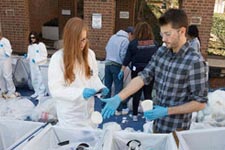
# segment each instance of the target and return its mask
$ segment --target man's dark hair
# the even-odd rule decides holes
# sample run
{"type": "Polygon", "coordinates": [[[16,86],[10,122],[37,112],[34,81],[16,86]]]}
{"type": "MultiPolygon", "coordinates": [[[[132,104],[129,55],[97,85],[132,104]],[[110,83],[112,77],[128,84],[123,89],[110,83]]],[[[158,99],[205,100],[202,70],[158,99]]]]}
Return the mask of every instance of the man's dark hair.
{"type": "Polygon", "coordinates": [[[171,23],[172,27],[172,28],[177,29],[183,27],[187,28],[188,26],[188,18],[186,14],[183,10],[179,9],[168,9],[159,19],[159,25],[161,26],[166,25],[170,23],[171,23]]]}

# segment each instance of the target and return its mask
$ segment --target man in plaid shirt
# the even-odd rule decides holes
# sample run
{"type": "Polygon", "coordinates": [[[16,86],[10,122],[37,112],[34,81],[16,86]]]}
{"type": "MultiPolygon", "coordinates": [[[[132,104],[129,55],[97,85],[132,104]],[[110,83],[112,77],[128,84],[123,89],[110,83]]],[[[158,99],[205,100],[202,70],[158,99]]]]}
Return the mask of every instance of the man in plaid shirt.
{"type": "Polygon", "coordinates": [[[205,107],[207,102],[208,82],[208,68],[202,56],[193,48],[189,46],[186,37],[186,32],[188,24],[188,19],[186,14],[183,10],[177,9],[168,9],[159,19],[159,21],[162,39],[165,44],[165,46],[160,47],[144,70],[138,74],[138,76],[131,81],[127,87],[123,89],[120,93],[113,97],[108,99],[103,99],[101,100],[107,103],[102,112],[104,118],[110,117],[118,106],[120,102],[140,89],[145,84],[149,84],[153,77],[155,77],[154,88],[156,92],[156,97],[154,97],[153,101],[155,105],[153,109],[148,111],[144,112],[144,116],[149,120],[154,120],[154,132],[161,133],[169,133],[178,130],[186,130],[190,128],[192,112],[201,110],[205,107]]]}

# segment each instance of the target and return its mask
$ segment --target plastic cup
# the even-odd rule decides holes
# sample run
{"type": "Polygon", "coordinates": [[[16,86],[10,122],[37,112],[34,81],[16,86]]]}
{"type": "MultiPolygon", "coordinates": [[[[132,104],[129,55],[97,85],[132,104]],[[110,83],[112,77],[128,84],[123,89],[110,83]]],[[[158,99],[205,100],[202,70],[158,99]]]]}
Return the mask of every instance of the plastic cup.
{"type": "Polygon", "coordinates": [[[93,123],[97,125],[102,123],[103,119],[101,113],[97,112],[99,111],[94,111],[93,113],[92,111],[91,119],[93,123]]]}
{"type": "Polygon", "coordinates": [[[142,105],[143,112],[150,110],[154,109],[153,108],[153,101],[151,100],[145,100],[141,102],[141,107],[142,105]]]}

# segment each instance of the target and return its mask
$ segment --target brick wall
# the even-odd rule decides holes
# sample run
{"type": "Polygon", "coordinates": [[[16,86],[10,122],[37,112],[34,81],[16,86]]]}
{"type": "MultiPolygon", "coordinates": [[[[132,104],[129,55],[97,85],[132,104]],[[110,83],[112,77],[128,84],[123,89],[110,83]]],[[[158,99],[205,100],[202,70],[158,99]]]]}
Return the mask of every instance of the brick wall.
{"type": "Polygon", "coordinates": [[[116,17],[115,28],[115,32],[119,31],[121,29],[125,29],[129,26],[134,26],[135,24],[135,3],[134,5],[135,1],[133,0],[121,0],[123,1],[117,0],[116,3],[116,14],[114,15],[116,15],[115,19],[116,17]],[[120,16],[120,12],[123,12],[121,11],[129,12],[129,18],[121,18],[120,16]]]}
{"type": "MultiPolygon", "coordinates": [[[[63,28],[67,20],[75,15],[74,7],[75,8],[74,0],[37,0],[1,0],[0,7],[0,13],[2,25],[2,30],[4,35],[9,38],[15,51],[20,52],[25,52],[27,48],[27,37],[31,29],[32,30],[41,31],[42,24],[50,19],[55,17],[57,12],[59,19],[60,35],[62,34],[63,28]],[[66,9],[71,10],[71,15],[67,16],[61,14],[62,9],[66,9]],[[57,8],[57,3],[58,5],[58,11],[57,8]]],[[[104,58],[105,53],[104,49],[109,37],[115,32],[116,0],[109,0],[105,1],[101,0],[84,0],[84,19],[88,24],[90,28],[89,36],[90,42],[90,46],[96,51],[98,58],[104,58]],[[91,27],[92,15],[94,13],[102,13],[102,29],[94,29],[91,27]]],[[[201,17],[201,23],[199,26],[202,49],[203,56],[207,55],[206,51],[208,44],[212,22],[212,17],[214,5],[215,0],[183,0],[182,4],[182,8],[186,11],[190,20],[193,20],[193,17],[201,17]]]]}
{"type": "Polygon", "coordinates": [[[210,33],[212,25],[212,20],[213,12],[214,8],[215,0],[183,0],[183,4],[182,9],[184,9],[188,15],[191,24],[191,22],[193,22],[197,21],[198,22],[200,18],[201,20],[201,24],[199,25],[198,26],[200,32],[201,46],[201,50],[204,57],[208,56],[207,55],[207,50],[210,33]]]}
{"type": "MultiPolygon", "coordinates": [[[[207,50],[210,33],[212,25],[212,19],[215,1],[216,0],[183,0],[183,4],[182,7],[187,13],[191,24],[191,21],[195,22],[195,17],[201,17],[201,23],[202,24],[198,25],[201,42],[201,50],[204,57],[207,58],[207,50]]],[[[209,79],[209,87],[212,88],[217,88],[224,87],[225,85],[225,79],[224,77],[218,78],[213,77],[209,79]]]]}
{"type": "Polygon", "coordinates": [[[2,32],[6,38],[7,37],[10,41],[14,52],[16,51],[19,52],[23,52],[27,51],[27,36],[29,33],[29,27],[30,29],[29,21],[28,0],[1,0],[0,5],[0,17],[2,32]]]}
{"type": "Polygon", "coordinates": [[[110,37],[114,32],[115,26],[115,0],[108,0],[103,2],[102,0],[85,0],[84,3],[84,19],[87,23],[89,26],[90,31],[89,32],[90,47],[96,52],[98,58],[105,58],[105,49],[104,51],[107,42],[110,37]],[[93,29],[92,26],[92,14],[94,13],[101,13],[102,15],[102,28],[100,29],[93,29]]]}
{"type": "MultiPolygon", "coordinates": [[[[64,25],[68,19],[76,15],[75,9],[76,7],[75,0],[12,0],[1,0],[0,5],[0,21],[2,31],[5,37],[7,37],[11,42],[14,52],[23,53],[27,51],[27,47],[28,43],[27,38],[30,31],[31,30],[41,31],[41,27],[43,23],[54,17],[58,15],[59,19],[60,34],[62,33],[64,25]],[[62,13],[62,9],[71,10],[71,15],[66,16],[61,14],[62,13]],[[58,10],[56,9],[58,4],[58,10]]],[[[98,58],[105,58],[105,47],[107,42],[111,35],[115,32],[116,28],[116,2],[121,2],[121,4],[125,1],[105,0],[84,0],[84,19],[89,26],[90,31],[89,32],[90,47],[95,51],[98,58]],[[102,29],[93,29],[91,25],[92,23],[92,13],[102,13],[102,29]]],[[[182,2],[182,7],[187,13],[190,20],[194,21],[193,17],[201,18],[201,23],[199,26],[202,50],[203,55],[207,56],[206,52],[208,44],[212,22],[212,18],[214,7],[215,0],[178,0],[182,2]]],[[[216,79],[212,78],[210,81],[210,87],[224,87],[224,78],[216,79]]]]}
{"type": "Polygon", "coordinates": [[[30,20],[30,30],[35,31],[39,33],[41,32],[43,24],[48,21],[54,18],[58,17],[58,0],[29,0],[29,4],[30,20]]]}

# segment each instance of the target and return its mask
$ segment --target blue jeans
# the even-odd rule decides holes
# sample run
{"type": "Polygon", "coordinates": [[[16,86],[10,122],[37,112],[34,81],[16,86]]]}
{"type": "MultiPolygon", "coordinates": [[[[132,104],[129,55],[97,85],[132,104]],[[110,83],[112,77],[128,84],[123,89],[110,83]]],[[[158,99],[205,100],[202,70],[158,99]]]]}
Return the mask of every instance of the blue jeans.
{"type": "MultiPolygon", "coordinates": [[[[119,71],[120,73],[121,65],[112,63],[108,64],[106,64],[105,69],[105,83],[106,87],[110,90],[108,94],[105,98],[109,98],[111,97],[112,89],[112,85],[114,82],[114,86],[115,90],[114,95],[118,94],[123,88],[123,80],[119,80],[118,77],[119,71]]],[[[124,102],[123,103],[122,102],[117,110],[120,111],[123,109],[127,108],[127,104],[128,103],[124,102]]]]}

